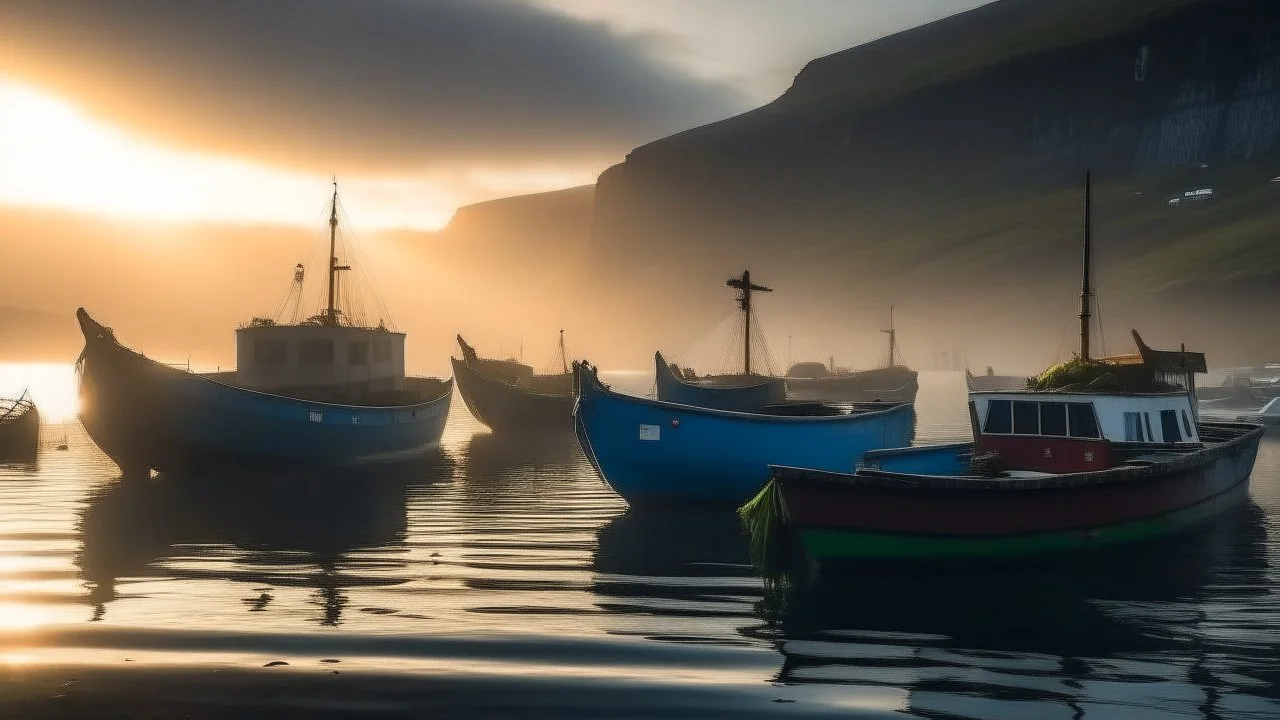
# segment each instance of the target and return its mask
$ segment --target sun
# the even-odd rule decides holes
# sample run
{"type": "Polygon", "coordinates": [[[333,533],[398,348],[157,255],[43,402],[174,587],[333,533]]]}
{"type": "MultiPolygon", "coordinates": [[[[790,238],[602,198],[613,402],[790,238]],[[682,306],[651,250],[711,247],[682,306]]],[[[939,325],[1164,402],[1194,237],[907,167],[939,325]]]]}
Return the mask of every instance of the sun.
{"type": "MultiPolygon", "coordinates": [[[[266,223],[313,227],[321,198],[327,197],[329,178],[265,166],[245,159],[207,155],[165,147],[96,119],[72,103],[33,87],[0,76],[0,203],[71,210],[142,220],[266,223]]],[[[366,228],[396,227],[437,229],[446,223],[459,202],[445,181],[431,177],[411,175],[404,177],[345,177],[346,203],[366,228]]]]}
{"type": "Polygon", "coordinates": [[[13,203],[57,207],[117,215],[153,218],[188,217],[195,213],[199,200],[196,190],[188,181],[174,159],[120,132],[98,124],[71,105],[26,86],[0,81],[0,184],[0,196],[13,203]]]}

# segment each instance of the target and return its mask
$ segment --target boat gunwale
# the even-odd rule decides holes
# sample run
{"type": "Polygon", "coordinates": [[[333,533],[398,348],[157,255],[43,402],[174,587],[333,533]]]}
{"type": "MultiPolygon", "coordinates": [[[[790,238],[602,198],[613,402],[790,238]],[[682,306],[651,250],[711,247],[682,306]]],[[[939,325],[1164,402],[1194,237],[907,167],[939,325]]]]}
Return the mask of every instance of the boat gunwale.
{"type": "MultiPolygon", "coordinates": [[[[580,387],[591,383],[594,387],[584,389],[612,398],[637,402],[657,409],[672,410],[696,414],[762,422],[810,423],[815,422],[848,422],[885,416],[912,411],[913,403],[894,403],[883,409],[877,410],[863,410],[835,415],[775,415],[702,407],[617,392],[602,383],[598,378],[594,367],[583,363],[583,382],[580,387]]],[[[579,405],[585,393],[580,391],[578,401],[579,405]]],[[[575,414],[579,411],[575,404],[575,414]]]]}
{"type": "MultiPolygon", "coordinates": [[[[931,475],[860,468],[853,473],[847,473],[774,465],[770,466],[771,479],[784,484],[798,482],[826,483],[922,492],[943,491],[966,492],[1041,492],[1086,486],[1157,480],[1170,472],[1182,471],[1211,461],[1231,450],[1261,438],[1267,427],[1248,423],[1214,422],[1198,424],[1203,427],[1240,431],[1236,436],[1221,441],[1205,443],[1201,448],[1188,451],[1167,462],[1134,464],[1128,463],[1103,470],[1071,473],[1061,473],[1032,478],[990,478],[956,475],[931,475]]],[[[940,446],[916,446],[942,449],[972,446],[972,443],[954,443],[940,446]]],[[[1143,445],[1154,450],[1168,449],[1171,445],[1143,445]]]]}
{"type": "Polygon", "coordinates": [[[8,424],[21,422],[30,413],[34,411],[38,413],[38,409],[30,395],[30,391],[28,387],[16,398],[0,398],[0,404],[8,405],[0,415],[0,424],[8,424]]]}

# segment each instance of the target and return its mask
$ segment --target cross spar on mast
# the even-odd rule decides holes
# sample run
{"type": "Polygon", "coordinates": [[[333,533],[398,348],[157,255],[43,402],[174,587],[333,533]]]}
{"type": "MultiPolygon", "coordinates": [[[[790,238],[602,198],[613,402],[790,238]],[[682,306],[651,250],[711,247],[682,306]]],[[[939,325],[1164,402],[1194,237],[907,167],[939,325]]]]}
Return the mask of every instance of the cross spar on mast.
{"type": "Polygon", "coordinates": [[[333,183],[333,189],[330,220],[330,250],[328,280],[328,290],[327,307],[325,317],[325,324],[332,326],[338,325],[338,311],[335,305],[335,288],[336,272],[343,270],[350,270],[350,266],[339,265],[336,255],[336,230],[338,223],[338,219],[336,211],[336,206],[338,199],[338,187],[335,176],[333,183]]]}
{"type": "Polygon", "coordinates": [[[889,306],[889,329],[880,331],[889,335],[889,344],[888,367],[895,367],[895,361],[896,329],[895,331],[893,321],[894,306],[889,306]]]}
{"type": "Polygon", "coordinates": [[[750,348],[751,326],[751,295],[753,291],[760,292],[772,292],[772,288],[753,284],[750,278],[750,273],[747,269],[740,278],[733,278],[725,282],[727,286],[741,290],[741,294],[738,300],[739,304],[745,315],[744,350],[744,374],[751,375],[751,352],[750,348]]]}

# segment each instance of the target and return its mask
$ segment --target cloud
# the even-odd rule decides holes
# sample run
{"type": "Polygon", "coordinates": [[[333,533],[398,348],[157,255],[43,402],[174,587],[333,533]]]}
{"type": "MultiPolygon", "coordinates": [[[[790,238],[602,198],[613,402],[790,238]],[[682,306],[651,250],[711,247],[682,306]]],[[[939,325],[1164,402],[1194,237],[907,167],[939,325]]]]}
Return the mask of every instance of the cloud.
{"type": "Polygon", "coordinates": [[[80,103],[93,114],[169,144],[316,171],[385,171],[474,163],[509,165],[611,158],[640,143],[741,110],[743,98],[727,86],[690,77],[655,58],[653,39],[620,36],[602,25],[511,0],[6,0],[0,3],[0,72],[48,87],[80,103]]]}

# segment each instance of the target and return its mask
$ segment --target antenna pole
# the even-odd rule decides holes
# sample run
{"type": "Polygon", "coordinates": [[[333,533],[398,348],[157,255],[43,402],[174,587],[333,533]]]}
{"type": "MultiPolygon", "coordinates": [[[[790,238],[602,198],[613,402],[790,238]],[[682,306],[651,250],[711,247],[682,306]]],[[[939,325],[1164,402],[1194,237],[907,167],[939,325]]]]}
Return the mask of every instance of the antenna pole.
{"type": "Polygon", "coordinates": [[[889,329],[881,331],[889,335],[889,343],[888,366],[893,368],[895,361],[896,331],[894,328],[893,318],[894,306],[891,305],[889,309],[889,329]]]}
{"type": "Polygon", "coordinates": [[[569,370],[568,369],[567,357],[564,340],[564,330],[560,329],[559,346],[562,362],[562,370],[564,374],[568,374],[569,370]]]}
{"type": "Polygon", "coordinates": [[[1085,186],[1085,211],[1083,253],[1083,278],[1082,283],[1080,321],[1081,349],[1080,358],[1086,361],[1090,360],[1090,326],[1092,293],[1091,282],[1091,172],[1086,171],[1085,186]]]}
{"type": "Polygon", "coordinates": [[[328,291],[326,317],[326,325],[336,325],[335,288],[335,278],[337,265],[336,250],[336,230],[338,223],[336,212],[336,206],[338,189],[337,189],[336,177],[333,181],[333,192],[331,208],[331,215],[329,220],[330,228],[330,253],[328,273],[328,291]]]}
{"type": "Polygon", "coordinates": [[[751,375],[751,356],[750,347],[751,325],[751,284],[749,270],[743,273],[743,292],[741,305],[745,315],[744,350],[744,374],[751,375]]]}

